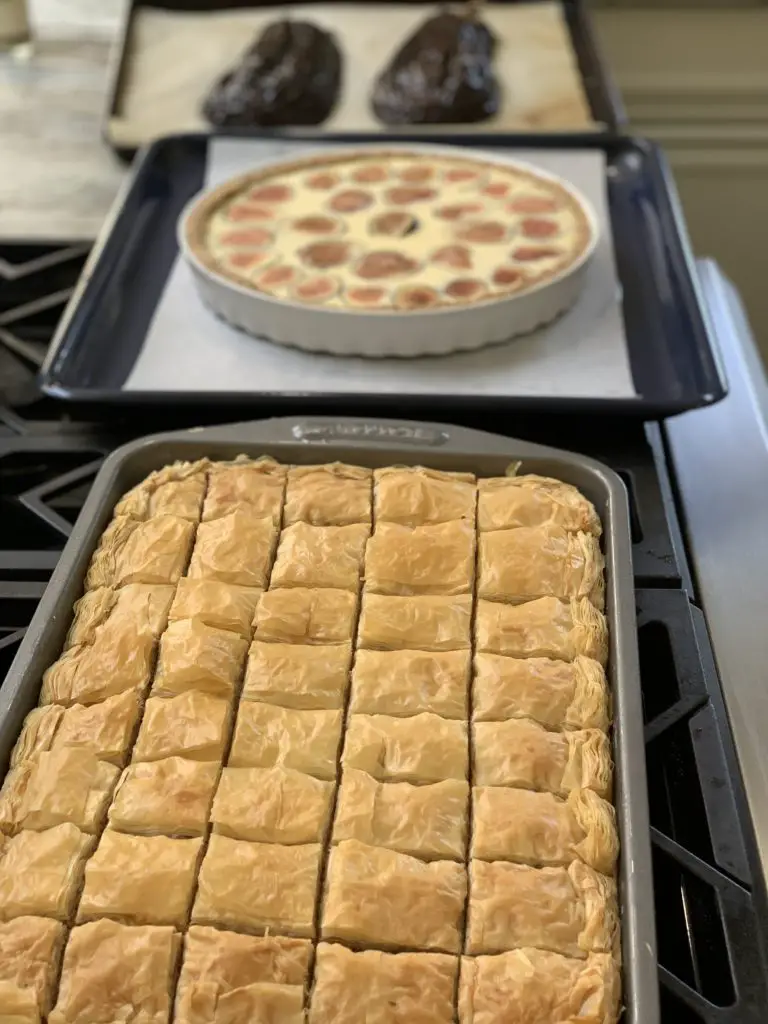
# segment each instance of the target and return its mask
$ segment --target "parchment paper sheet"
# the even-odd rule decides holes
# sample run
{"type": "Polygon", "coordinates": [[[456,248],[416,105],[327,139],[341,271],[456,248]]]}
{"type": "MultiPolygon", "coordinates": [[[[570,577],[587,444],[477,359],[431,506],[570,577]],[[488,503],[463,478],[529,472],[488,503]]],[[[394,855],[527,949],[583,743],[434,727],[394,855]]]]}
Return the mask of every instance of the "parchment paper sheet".
{"type": "MultiPolygon", "coordinates": [[[[174,265],[142,349],[124,387],[128,390],[191,391],[283,391],[313,394],[330,392],[400,394],[601,397],[623,398],[634,395],[608,216],[603,155],[591,151],[516,151],[516,157],[566,178],[591,200],[601,224],[602,238],[585,280],[585,290],[573,308],[553,324],[524,337],[478,351],[436,358],[376,360],[315,355],[250,337],[219,321],[204,307],[198,296],[189,270],[179,257],[174,265]]],[[[211,186],[281,154],[303,152],[313,147],[286,142],[221,139],[211,140],[206,185],[211,186]]]]}
{"type": "MultiPolygon", "coordinates": [[[[438,9],[435,4],[363,4],[347,3],[268,7],[214,12],[175,12],[139,7],[128,46],[127,71],[122,89],[120,114],[110,120],[109,131],[114,144],[140,145],[162,134],[207,129],[198,109],[212,82],[233,65],[268,22],[285,17],[310,20],[335,34],[344,58],[344,81],[341,100],[322,130],[386,130],[370,113],[369,99],[374,79],[392,55],[423,20],[438,9]]],[[[575,54],[559,2],[484,5],[483,17],[499,39],[495,65],[505,95],[499,116],[472,129],[489,131],[584,130],[593,126],[575,54]]]]}

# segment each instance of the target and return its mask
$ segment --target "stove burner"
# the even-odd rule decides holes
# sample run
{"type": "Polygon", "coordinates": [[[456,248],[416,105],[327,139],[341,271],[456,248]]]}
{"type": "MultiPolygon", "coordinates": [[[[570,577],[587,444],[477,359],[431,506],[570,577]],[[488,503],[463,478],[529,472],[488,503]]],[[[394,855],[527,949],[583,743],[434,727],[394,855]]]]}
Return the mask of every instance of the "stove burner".
{"type": "MultiPolygon", "coordinates": [[[[603,424],[528,418],[506,420],[502,429],[512,435],[580,450],[612,465],[622,475],[630,494],[656,904],[662,1024],[763,1024],[768,1018],[768,962],[763,955],[762,889],[754,891],[750,861],[754,845],[722,698],[702,612],[697,608],[674,506],[660,427],[613,421],[607,434],[603,424]]],[[[131,438],[154,430],[236,418],[233,410],[150,411],[135,419],[126,411],[79,409],[36,396],[33,376],[86,255],[85,247],[0,245],[0,680],[8,669],[104,455],[131,438]]],[[[467,424],[498,431],[498,421],[467,424]]]]}

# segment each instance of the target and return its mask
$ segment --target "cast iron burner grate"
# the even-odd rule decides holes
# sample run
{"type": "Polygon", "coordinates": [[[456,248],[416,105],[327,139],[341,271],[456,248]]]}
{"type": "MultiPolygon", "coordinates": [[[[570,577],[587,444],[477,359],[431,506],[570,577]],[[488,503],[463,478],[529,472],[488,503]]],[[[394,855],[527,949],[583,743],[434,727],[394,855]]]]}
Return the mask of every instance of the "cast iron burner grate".
{"type": "MultiPolygon", "coordinates": [[[[658,937],[662,1024],[764,1024],[768,1019],[768,962],[764,953],[765,925],[763,888],[753,885],[751,859],[756,852],[703,614],[696,606],[677,519],[660,426],[619,421],[590,423],[530,418],[473,422],[468,425],[578,450],[603,460],[620,472],[630,490],[639,642],[640,647],[658,937]]],[[[34,377],[67,293],[73,286],[87,252],[83,246],[60,247],[0,245],[0,680],[6,673],[103,457],[124,441],[151,431],[269,414],[267,409],[191,409],[169,412],[64,407],[36,396],[34,377]]]]}

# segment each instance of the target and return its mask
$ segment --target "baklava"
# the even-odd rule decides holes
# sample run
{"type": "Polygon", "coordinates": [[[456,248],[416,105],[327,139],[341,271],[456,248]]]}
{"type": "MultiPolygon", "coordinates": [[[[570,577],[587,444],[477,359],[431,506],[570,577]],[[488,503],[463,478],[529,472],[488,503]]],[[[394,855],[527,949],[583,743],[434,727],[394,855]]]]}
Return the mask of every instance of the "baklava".
{"type": "Polygon", "coordinates": [[[56,1024],[170,1024],[224,1024],[261,1019],[276,1024],[344,1024],[364,1018],[378,1024],[503,1024],[512,1018],[528,1024],[617,1024],[620,999],[616,821],[612,798],[611,710],[600,519],[589,500],[570,484],[535,476],[478,479],[470,473],[401,466],[372,469],[342,463],[286,467],[270,458],[176,463],[138,483],[120,502],[97,547],[60,658],[44,673],[40,704],[26,715],[0,795],[0,1020],[56,1024]]]}

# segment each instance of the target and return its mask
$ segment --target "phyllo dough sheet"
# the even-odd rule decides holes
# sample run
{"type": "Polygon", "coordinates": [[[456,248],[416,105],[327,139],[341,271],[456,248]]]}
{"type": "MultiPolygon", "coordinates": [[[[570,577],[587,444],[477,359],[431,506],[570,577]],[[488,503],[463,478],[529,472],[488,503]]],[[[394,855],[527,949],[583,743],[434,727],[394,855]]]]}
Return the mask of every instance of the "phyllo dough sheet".
{"type": "Polygon", "coordinates": [[[616,1024],[620,999],[615,814],[612,804],[611,710],[600,519],[590,500],[570,484],[533,475],[490,478],[417,466],[282,465],[272,457],[179,462],[148,475],[120,499],[91,560],[62,654],[44,674],[40,703],[25,719],[0,795],[0,1019],[55,1024],[236,1024],[243,1020],[298,1024],[508,1024],[512,1007],[516,1024],[616,1024]]]}

